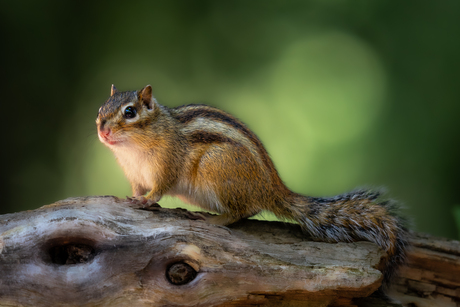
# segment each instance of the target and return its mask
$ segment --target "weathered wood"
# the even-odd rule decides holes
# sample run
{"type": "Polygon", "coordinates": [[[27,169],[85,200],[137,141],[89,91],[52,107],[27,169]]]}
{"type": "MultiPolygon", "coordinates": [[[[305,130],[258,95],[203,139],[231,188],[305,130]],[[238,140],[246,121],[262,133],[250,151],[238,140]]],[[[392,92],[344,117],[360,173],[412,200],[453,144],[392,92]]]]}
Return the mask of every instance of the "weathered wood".
{"type": "MultiPolygon", "coordinates": [[[[240,221],[229,228],[210,225],[183,209],[164,209],[153,206],[147,210],[136,209],[131,202],[113,197],[88,197],[68,199],[36,210],[0,216],[0,306],[51,306],[55,305],[76,306],[280,306],[375,306],[373,299],[353,299],[368,296],[379,287],[382,275],[377,269],[384,254],[376,245],[368,242],[342,243],[333,244],[312,241],[304,236],[297,225],[250,220],[240,221]]],[[[403,301],[415,290],[452,304],[459,296],[458,249],[452,248],[452,241],[440,242],[427,237],[418,237],[410,257],[410,265],[404,270],[392,294],[403,301]],[[447,266],[437,263],[449,259],[447,266]],[[449,270],[457,276],[449,276],[449,270]]]]}
{"type": "Polygon", "coordinates": [[[401,269],[399,276],[395,281],[395,284],[389,294],[394,298],[406,305],[411,306],[432,306],[455,307],[460,306],[460,242],[458,241],[436,238],[426,235],[418,234],[410,241],[413,246],[408,256],[408,261],[406,266],[401,269]]]}

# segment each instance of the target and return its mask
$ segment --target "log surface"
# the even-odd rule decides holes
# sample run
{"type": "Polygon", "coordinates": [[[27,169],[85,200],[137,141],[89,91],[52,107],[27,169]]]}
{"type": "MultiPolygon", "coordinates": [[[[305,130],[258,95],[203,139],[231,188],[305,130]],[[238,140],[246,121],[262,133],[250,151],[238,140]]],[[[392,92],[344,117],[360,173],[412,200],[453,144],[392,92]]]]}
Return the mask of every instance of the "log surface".
{"type": "Polygon", "coordinates": [[[408,255],[407,265],[400,270],[399,277],[395,279],[394,284],[389,294],[395,299],[407,306],[418,306],[422,307],[429,306],[456,307],[460,307],[460,242],[458,241],[432,237],[427,235],[418,234],[413,236],[411,241],[412,247],[408,255]]]}
{"type": "MultiPolygon", "coordinates": [[[[378,306],[372,300],[355,298],[366,297],[379,288],[382,276],[377,269],[384,254],[377,245],[367,242],[341,243],[334,244],[312,241],[303,234],[298,225],[251,220],[240,221],[229,228],[210,225],[203,221],[195,214],[182,209],[166,209],[153,206],[148,209],[138,209],[131,201],[108,197],[71,198],[34,210],[0,216],[0,306],[231,306],[378,306]]],[[[460,248],[453,246],[451,241],[440,242],[428,237],[417,236],[414,240],[415,247],[411,253],[409,266],[405,268],[393,289],[392,295],[407,303],[416,298],[426,303],[442,301],[448,304],[457,304],[460,273],[458,260],[460,248]],[[448,265],[431,265],[441,258],[448,265]]]]}

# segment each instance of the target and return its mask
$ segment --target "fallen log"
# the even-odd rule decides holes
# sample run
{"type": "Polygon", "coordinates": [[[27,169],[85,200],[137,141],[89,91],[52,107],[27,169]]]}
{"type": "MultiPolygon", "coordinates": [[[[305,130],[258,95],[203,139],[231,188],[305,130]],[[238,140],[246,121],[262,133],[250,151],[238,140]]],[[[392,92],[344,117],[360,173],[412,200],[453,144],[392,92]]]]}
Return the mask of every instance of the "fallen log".
{"type": "MultiPolygon", "coordinates": [[[[303,234],[298,225],[278,222],[243,220],[229,227],[214,226],[202,221],[198,215],[183,209],[165,209],[155,205],[142,209],[128,200],[108,196],[102,197],[71,198],[34,210],[0,216],[0,306],[7,306],[230,306],[376,306],[375,299],[365,299],[379,288],[382,276],[378,268],[384,253],[377,245],[367,242],[341,243],[334,244],[313,241],[303,234]]],[[[441,301],[448,304],[458,304],[460,277],[459,259],[460,251],[457,241],[437,241],[430,237],[416,236],[413,240],[415,246],[409,255],[410,261],[392,289],[391,295],[408,304],[411,296],[425,303],[441,301]],[[433,266],[438,260],[445,264],[433,266]]]]}

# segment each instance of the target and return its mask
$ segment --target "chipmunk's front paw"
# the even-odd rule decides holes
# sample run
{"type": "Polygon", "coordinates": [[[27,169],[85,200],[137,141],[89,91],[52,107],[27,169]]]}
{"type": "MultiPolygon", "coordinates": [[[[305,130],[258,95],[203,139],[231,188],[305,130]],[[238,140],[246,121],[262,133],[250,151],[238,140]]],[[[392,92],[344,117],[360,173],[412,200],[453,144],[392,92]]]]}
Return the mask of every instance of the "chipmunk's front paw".
{"type": "Polygon", "coordinates": [[[148,207],[156,206],[160,207],[160,205],[155,201],[151,199],[149,199],[143,196],[132,197],[128,197],[127,195],[126,199],[130,202],[130,207],[133,208],[150,208],[148,207]]]}

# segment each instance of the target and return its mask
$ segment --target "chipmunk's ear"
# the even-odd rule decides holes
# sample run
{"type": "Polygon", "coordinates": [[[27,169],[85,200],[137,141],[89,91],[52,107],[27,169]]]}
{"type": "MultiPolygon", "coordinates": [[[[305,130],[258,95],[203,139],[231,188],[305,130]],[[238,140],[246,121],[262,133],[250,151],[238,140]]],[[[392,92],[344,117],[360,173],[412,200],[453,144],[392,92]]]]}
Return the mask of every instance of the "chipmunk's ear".
{"type": "Polygon", "coordinates": [[[114,85],[112,83],[111,90],[111,95],[112,97],[115,93],[119,92],[118,91],[114,85]]]}
{"type": "Polygon", "coordinates": [[[150,110],[154,108],[154,99],[152,95],[152,89],[151,85],[147,85],[141,90],[139,94],[139,98],[147,107],[150,110]]]}

